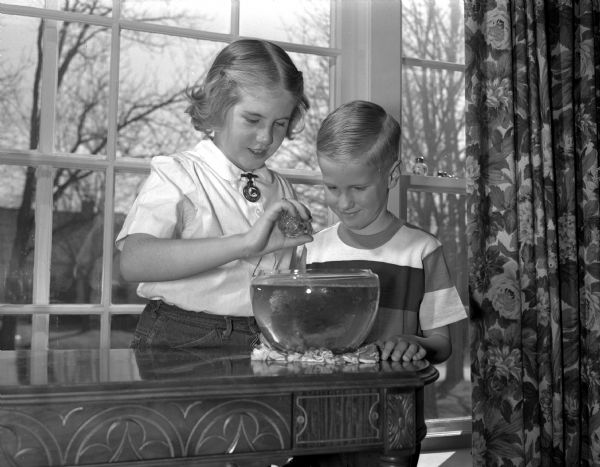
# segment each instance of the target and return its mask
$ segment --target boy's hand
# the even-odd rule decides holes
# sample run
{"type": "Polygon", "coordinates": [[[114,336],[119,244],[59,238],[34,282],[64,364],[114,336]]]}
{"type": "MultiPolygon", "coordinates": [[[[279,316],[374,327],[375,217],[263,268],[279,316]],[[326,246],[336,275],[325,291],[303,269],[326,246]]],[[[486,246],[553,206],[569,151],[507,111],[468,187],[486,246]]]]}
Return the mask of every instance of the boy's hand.
{"type": "Polygon", "coordinates": [[[248,242],[248,256],[253,256],[261,254],[265,254],[280,249],[298,246],[313,240],[312,236],[308,234],[302,234],[295,237],[286,236],[276,225],[278,219],[281,212],[286,211],[290,216],[300,217],[302,220],[310,222],[311,216],[309,209],[298,201],[284,198],[270,206],[246,234],[246,238],[248,242]]]}
{"type": "Polygon", "coordinates": [[[424,359],[427,353],[425,349],[417,341],[413,336],[396,336],[385,341],[377,341],[376,344],[379,348],[381,353],[381,360],[391,359],[393,361],[414,361],[424,359]]]}

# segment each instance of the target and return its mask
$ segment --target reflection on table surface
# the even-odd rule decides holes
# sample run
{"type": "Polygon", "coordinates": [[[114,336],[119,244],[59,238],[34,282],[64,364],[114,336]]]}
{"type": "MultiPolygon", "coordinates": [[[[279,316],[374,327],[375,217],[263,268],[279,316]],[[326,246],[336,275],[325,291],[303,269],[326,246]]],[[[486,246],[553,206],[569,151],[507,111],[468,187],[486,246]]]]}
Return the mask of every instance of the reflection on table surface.
{"type": "Polygon", "coordinates": [[[366,374],[373,376],[398,372],[408,374],[438,372],[426,361],[409,362],[382,362],[371,364],[334,364],[299,362],[286,362],[251,360],[249,351],[245,350],[225,352],[221,349],[187,349],[183,350],[157,349],[142,351],[128,349],[78,350],[51,350],[44,352],[34,352],[21,350],[0,352],[0,392],[15,392],[25,387],[48,386],[74,386],[104,383],[125,383],[136,384],[157,382],[162,383],[174,380],[192,382],[196,380],[204,382],[226,378],[239,380],[260,377],[302,377],[306,375],[326,375],[347,374],[356,378],[366,374]]]}

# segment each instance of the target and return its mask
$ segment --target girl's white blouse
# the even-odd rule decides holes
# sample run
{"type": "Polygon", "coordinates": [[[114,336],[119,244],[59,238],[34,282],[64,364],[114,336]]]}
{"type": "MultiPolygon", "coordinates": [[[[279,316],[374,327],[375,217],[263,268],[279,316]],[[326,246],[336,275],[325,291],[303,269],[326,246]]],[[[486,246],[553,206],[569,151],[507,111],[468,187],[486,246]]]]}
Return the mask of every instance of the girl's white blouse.
{"type": "MultiPolygon", "coordinates": [[[[254,181],[263,196],[256,202],[248,202],[241,193],[246,181],[241,175],[242,171],[231,162],[209,139],[204,139],[192,150],[165,156],[154,157],[151,162],[151,172],[131,208],[116,241],[117,248],[121,249],[125,238],[132,233],[144,233],[160,238],[197,238],[229,236],[247,231],[264,212],[265,208],[282,197],[297,199],[291,184],[280,175],[266,167],[253,171],[260,177],[254,181]]],[[[287,269],[290,265],[292,250],[286,250],[244,260],[236,260],[214,269],[185,279],[160,282],[141,282],[137,290],[138,295],[150,299],[159,299],[188,310],[234,316],[251,316],[250,281],[253,273],[259,269],[287,269]]]]}

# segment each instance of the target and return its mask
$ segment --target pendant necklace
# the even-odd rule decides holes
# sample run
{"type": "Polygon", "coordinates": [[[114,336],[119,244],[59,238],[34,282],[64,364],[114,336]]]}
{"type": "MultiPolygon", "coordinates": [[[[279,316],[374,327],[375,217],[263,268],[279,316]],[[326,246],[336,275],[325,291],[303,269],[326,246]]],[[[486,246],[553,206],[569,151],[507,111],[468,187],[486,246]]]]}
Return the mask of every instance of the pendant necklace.
{"type": "Polygon", "coordinates": [[[261,196],[261,193],[259,189],[254,183],[254,179],[259,177],[258,175],[251,173],[242,173],[241,176],[247,179],[247,183],[243,188],[243,194],[246,199],[251,202],[255,202],[259,200],[261,196]]]}

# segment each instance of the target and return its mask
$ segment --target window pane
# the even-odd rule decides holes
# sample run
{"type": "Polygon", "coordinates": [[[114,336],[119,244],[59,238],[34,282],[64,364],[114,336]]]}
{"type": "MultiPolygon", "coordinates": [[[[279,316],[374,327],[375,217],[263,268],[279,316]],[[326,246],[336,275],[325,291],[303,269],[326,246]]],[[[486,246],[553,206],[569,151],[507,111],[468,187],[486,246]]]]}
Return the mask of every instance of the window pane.
{"type": "Polygon", "coordinates": [[[314,55],[291,53],[290,55],[297,67],[304,75],[305,91],[311,107],[305,117],[303,130],[291,140],[286,139],[279,150],[268,160],[268,165],[275,168],[319,170],[316,158],[316,137],[320,124],[330,111],[329,69],[330,58],[314,55]]]}
{"type": "MultiPolygon", "coordinates": [[[[444,246],[444,252],[451,276],[458,290],[464,305],[468,307],[468,287],[466,217],[466,197],[452,194],[430,193],[409,191],[409,211],[407,217],[408,221],[421,227],[437,236],[444,246]]],[[[470,361],[467,319],[449,326],[453,348],[452,356],[444,363],[436,366],[440,373],[440,378],[426,390],[426,418],[449,418],[470,416],[470,361]]]]}
{"type": "Polygon", "coordinates": [[[464,0],[402,0],[402,22],[403,56],[429,60],[444,61],[454,63],[464,63],[464,0]]]}
{"type": "Polygon", "coordinates": [[[100,336],[100,315],[51,315],[49,327],[49,349],[80,349],[99,348],[100,336]]]}
{"type": "Polygon", "coordinates": [[[423,156],[429,168],[429,175],[436,175],[440,170],[451,176],[464,177],[465,173],[464,98],[464,73],[413,67],[404,67],[403,75],[402,106],[402,153],[407,169],[411,171],[416,157],[423,156]]]}
{"type": "Polygon", "coordinates": [[[293,1],[269,0],[240,0],[240,34],[244,36],[252,36],[277,41],[291,42],[317,46],[328,47],[330,43],[331,20],[330,15],[330,0],[297,0],[293,1]]]}
{"type": "Polygon", "coordinates": [[[35,77],[35,70],[37,63],[38,51],[36,43],[40,20],[20,16],[0,15],[0,54],[2,58],[0,62],[0,126],[2,130],[0,134],[0,146],[9,148],[24,149],[36,149],[39,135],[36,124],[33,124],[35,130],[32,131],[32,97],[35,93],[33,91],[34,86],[39,90],[39,83],[35,77]]]}
{"type": "Polygon", "coordinates": [[[0,302],[19,304],[32,303],[32,288],[35,222],[33,200],[36,182],[35,169],[32,167],[0,165],[0,213],[0,302]]]}
{"type": "Polygon", "coordinates": [[[188,115],[184,112],[188,104],[182,92],[186,87],[192,85],[204,76],[217,53],[223,48],[225,44],[178,37],[132,31],[123,31],[121,43],[121,64],[119,94],[119,133],[117,147],[117,156],[149,157],[159,154],[169,154],[195,146],[201,135],[193,129],[188,115]]]}
{"type": "Polygon", "coordinates": [[[111,320],[111,348],[129,348],[139,317],[139,314],[128,314],[124,315],[118,314],[120,315],[112,315],[111,320]]]}
{"type": "MultiPolygon", "coordinates": [[[[78,228],[76,244],[72,247],[75,254],[73,270],[73,289],[68,299],[77,303],[90,303],[97,304],[101,302],[102,283],[103,241],[103,233],[104,215],[102,211],[85,213],[91,207],[86,207],[81,213],[81,223],[78,228]]],[[[60,244],[59,249],[66,250],[64,246],[60,244]]]]}
{"type": "Polygon", "coordinates": [[[79,0],[75,2],[68,0],[63,0],[58,2],[59,4],[58,8],[62,10],[86,14],[105,16],[111,16],[112,12],[112,0],[79,0]]]}
{"type": "Polygon", "coordinates": [[[51,266],[50,303],[100,303],[102,268],[102,237],[104,218],[103,209],[105,186],[105,176],[103,172],[81,169],[67,169],[57,168],[55,172],[52,249],[51,266]]]}
{"type": "Polygon", "coordinates": [[[0,350],[31,349],[31,324],[32,320],[31,315],[12,315],[4,314],[0,316],[0,350]]]}
{"type": "Polygon", "coordinates": [[[230,33],[230,23],[231,1],[227,0],[165,0],[129,0],[122,3],[121,16],[125,19],[132,19],[173,26],[223,33],[230,33]]]}
{"type": "Polygon", "coordinates": [[[59,22],[60,35],[65,38],[59,50],[57,99],[56,108],[56,147],[59,152],[94,154],[105,154],[107,137],[110,47],[110,29],[73,22],[59,22]]]}
{"type": "MultiPolygon", "coordinates": [[[[115,178],[115,201],[114,224],[114,235],[115,239],[121,229],[127,214],[137,195],[142,184],[146,178],[147,174],[119,172],[115,178]]],[[[125,281],[121,276],[119,267],[120,259],[120,252],[113,243],[113,268],[112,291],[112,302],[117,304],[128,303],[146,303],[146,299],[143,299],[136,294],[137,283],[129,282],[125,281]]]]}

